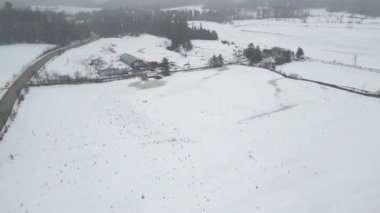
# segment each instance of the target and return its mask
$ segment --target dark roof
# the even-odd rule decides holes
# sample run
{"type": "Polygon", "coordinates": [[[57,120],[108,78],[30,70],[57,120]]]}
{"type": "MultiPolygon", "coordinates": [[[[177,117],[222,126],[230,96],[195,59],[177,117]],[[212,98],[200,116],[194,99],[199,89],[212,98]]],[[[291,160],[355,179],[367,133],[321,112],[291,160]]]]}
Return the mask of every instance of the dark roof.
{"type": "Polygon", "coordinates": [[[273,51],[281,52],[285,52],[290,51],[284,48],[277,47],[273,47],[272,50],[273,51]]]}
{"type": "Polygon", "coordinates": [[[137,58],[132,55],[126,54],[124,54],[120,56],[120,60],[128,65],[132,65],[135,61],[141,61],[141,60],[137,58]]]}

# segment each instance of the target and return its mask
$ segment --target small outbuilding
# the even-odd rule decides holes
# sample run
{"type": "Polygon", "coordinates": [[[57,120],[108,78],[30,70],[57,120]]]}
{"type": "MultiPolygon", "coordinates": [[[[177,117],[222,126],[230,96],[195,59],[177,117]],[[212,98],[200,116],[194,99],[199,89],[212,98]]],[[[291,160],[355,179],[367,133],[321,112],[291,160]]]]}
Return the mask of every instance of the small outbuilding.
{"type": "Polygon", "coordinates": [[[121,61],[126,64],[134,70],[148,69],[147,68],[147,64],[143,61],[137,58],[132,55],[128,54],[124,54],[120,56],[120,61],[121,61]]]}
{"type": "Polygon", "coordinates": [[[125,70],[114,68],[108,68],[104,69],[98,70],[98,73],[99,77],[103,78],[107,77],[118,76],[127,74],[129,73],[125,70]]]}

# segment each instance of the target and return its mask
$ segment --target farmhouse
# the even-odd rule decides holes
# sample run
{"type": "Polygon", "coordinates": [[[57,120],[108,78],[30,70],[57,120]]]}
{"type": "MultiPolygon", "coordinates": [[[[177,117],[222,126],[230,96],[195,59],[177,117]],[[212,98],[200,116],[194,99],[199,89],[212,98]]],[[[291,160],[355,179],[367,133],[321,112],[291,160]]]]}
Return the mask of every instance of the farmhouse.
{"type": "Polygon", "coordinates": [[[124,54],[120,56],[120,61],[121,61],[126,64],[134,70],[146,69],[147,67],[146,63],[143,61],[131,55],[128,54],[124,54]]]}
{"type": "Polygon", "coordinates": [[[304,15],[304,11],[300,9],[282,8],[276,8],[260,7],[256,7],[254,8],[245,8],[239,9],[236,11],[236,18],[239,19],[256,19],[275,18],[300,18],[304,15]]]}
{"type": "Polygon", "coordinates": [[[271,49],[264,49],[262,53],[262,55],[264,59],[267,58],[272,57],[277,65],[281,65],[287,63],[288,63],[292,60],[291,59],[293,53],[289,50],[277,47],[275,47],[271,49]]]}

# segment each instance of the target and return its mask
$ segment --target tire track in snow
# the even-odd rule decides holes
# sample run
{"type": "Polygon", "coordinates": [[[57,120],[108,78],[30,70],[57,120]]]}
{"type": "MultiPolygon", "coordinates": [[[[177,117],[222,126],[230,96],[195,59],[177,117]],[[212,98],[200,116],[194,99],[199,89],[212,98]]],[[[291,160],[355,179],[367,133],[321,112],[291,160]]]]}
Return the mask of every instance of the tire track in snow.
{"type": "Polygon", "coordinates": [[[250,117],[242,120],[238,121],[238,124],[242,124],[248,121],[260,118],[267,116],[269,116],[273,114],[281,112],[292,109],[293,108],[298,106],[300,104],[295,104],[293,105],[284,105],[282,106],[278,109],[268,112],[261,113],[250,117]]]}

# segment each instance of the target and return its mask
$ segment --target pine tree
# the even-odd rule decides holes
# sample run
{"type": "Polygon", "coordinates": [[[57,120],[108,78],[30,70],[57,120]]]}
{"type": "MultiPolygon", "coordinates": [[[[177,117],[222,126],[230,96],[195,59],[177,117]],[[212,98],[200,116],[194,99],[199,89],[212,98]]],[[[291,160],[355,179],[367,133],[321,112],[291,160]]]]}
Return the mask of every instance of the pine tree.
{"type": "Polygon", "coordinates": [[[224,59],[221,54],[220,54],[217,59],[218,64],[217,62],[218,67],[220,67],[224,66],[224,59]]]}
{"type": "Polygon", "coordinates": [[[165,76],[169,76],[170,74],[170,68],[169,61],[165,56],[162,60],[161,64],[162,70],[162,74],[165,76]]]}
{"type": "Polygon", "coordinates": [[[254,47],[253,43],[250,43],[247,48],[248,49],[245,49],[243,53],[246,58],[250,60],[253,56],[254,54],[254,47]]]}
{"type": "Polygon", "coordinates": [[[218,67],[218,60],[216,56],[214,54],[211,59],[209,61],[209,65],[212,67],[218,67]]]}
{"type": "Polygon", "coordinates": [[[249,60],[251,66],[252,65],[258,63],[261,61],[262,61],[262,54],[259,46],[255,47],[252,43],[248,45],[247,49],[245,49],[243,53],[245,57],[249,60]]]}
{"type": "Polygon", "coordinates": [[[304,59],[304,52],[302,48],[300,47],[298,47],[298,49],[296,53],[297,60],[298,59],[304,59]]]}
{"type": "Polygon", "coordinates": [[[262,56],[261,51],[259,46],[258,45],[254,52],[254,55],[251,61],[254,63],[258,63],[262,61],[262,56]]]}

